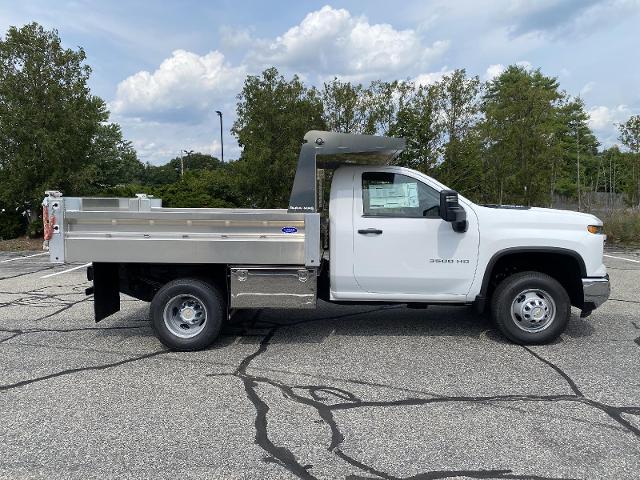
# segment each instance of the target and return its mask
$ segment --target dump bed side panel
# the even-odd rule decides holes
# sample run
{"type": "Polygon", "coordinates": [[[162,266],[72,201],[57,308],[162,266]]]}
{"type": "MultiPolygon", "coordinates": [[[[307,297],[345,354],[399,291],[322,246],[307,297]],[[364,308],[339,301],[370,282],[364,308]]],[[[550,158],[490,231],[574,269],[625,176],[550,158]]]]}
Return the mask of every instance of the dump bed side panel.
{"type": "Polygon", "coordinates": [[[63,262],[166,263],[195,264],[201,263],[271,265],[298,265],[319,266],[320,260],[319,213],[289,213],[285,210],[181,208],[160,208],[158,199],[137,198],[127,199],[57,197],[49,200],[48,212],[52,212],[54,202],[58,232],[50,243],[51,261],[63,262]]]}

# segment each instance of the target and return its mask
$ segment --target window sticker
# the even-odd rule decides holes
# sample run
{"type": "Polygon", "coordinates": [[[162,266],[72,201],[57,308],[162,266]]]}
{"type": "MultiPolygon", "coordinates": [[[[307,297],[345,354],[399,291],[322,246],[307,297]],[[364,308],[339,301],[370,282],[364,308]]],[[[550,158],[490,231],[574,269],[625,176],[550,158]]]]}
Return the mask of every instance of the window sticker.
{"type": "Polygon", "coordinates": [[[369,209],[388,209],[414,207],[418,207],[419,203],[417,183],[404,183],[400,184],[389,184],[369,185],[369,209]]]}

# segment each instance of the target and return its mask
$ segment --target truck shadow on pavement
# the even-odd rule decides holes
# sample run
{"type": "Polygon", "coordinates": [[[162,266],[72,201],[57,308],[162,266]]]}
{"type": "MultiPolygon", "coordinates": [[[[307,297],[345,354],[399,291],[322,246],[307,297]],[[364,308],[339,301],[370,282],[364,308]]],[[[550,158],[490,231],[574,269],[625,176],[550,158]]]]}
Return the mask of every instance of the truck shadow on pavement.
{"type": "MultiPolygon", "coordinates": [[[[494,326],[488,314],[478,314],[472,307],[444,306],[431,306],[426,309],[411,309],[402,305],[364,308],[356,307],[335,306],[326,303],[327,308],[320,308],[318,313],[301,310],[276,311],[260,310],[238,312],[230,321],[223,326],[220,339],[214,343],[213,348],[218,348],[233,342],[238,337],[246,339],[246,343],[259,343],[250,339],[261,339],[268,330],[263,325],[265,321],[279,327],[279,335],[270,342],[276,344],[291,343],[322,343],[332,335],[355,336],[383,336],[459,337],[473,339],[486,338],[494,342],[505,344],[512,344],[494,326]],[[257,314],[263,322],[255,322],[257,314]]],[[[588,320],[581,319],[575,311],[563,336],[574,338],[590,337],[596,331],[588,320]]],[[[559,337],[553,344],[562,343],[563,339],[559,337]]]]}

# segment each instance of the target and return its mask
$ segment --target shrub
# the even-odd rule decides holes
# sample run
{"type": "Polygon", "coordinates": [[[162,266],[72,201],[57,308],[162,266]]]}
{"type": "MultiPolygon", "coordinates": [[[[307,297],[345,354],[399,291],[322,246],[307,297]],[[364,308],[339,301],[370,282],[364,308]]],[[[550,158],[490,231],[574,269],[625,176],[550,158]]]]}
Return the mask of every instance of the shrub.
{"type": "Polygon", "coordinates": [[[25,233],[26,225],[23,216],[16,212],[4,212],[0,209],[0,240],[6,240],[16,238],[25,233]]]}
{"type": "Polygon", "coordinates": [[[640,245],[640,211],[617,211],[603,218],[605,233],[609,242],[616,243],[623,243],[636,245],[640,245]]]}
{"type": "Polygon", "coordinates": [[[30,238],[38,238],[43,237],[43,224],[42,219],[38,218],[29,224],[27,228],[27,236],[30,238]]]}

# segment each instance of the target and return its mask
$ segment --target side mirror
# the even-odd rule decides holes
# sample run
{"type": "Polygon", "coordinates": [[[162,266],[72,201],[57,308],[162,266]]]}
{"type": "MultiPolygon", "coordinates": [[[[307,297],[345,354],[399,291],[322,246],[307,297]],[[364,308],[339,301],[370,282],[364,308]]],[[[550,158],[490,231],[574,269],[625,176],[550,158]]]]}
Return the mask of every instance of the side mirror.
{"type": "Polygon", "coordinates": [[[440,193],[440,216],[444,221],[452,223],[452,228],[457,232],[461,233],[466,231],[468,226],[466,218],[466,212],[462,206],[458,203],[458,193],[452,190],[442,190],[440,193]]]}

